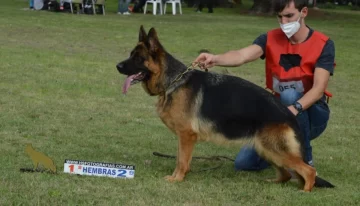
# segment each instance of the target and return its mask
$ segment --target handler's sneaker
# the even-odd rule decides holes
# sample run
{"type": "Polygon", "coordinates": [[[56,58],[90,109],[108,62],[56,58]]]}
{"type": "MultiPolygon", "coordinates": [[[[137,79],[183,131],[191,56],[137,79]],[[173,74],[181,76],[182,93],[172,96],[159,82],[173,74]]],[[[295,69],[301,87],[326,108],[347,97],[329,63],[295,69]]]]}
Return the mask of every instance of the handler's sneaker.
{"type": "Polygon", "coordinates": [[[132,14],[128,12],[124,12],[123,15],[130,15],[132,14]]]}

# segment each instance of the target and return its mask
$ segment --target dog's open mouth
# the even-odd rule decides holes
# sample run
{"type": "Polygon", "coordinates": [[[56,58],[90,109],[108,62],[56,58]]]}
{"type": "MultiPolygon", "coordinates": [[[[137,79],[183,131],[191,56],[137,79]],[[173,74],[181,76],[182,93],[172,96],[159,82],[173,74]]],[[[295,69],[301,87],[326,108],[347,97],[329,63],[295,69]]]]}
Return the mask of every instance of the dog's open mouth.
{"type": "Polygon", "coordinates": [[[141,72],[138,73],[133,75],[130,75],[127,77],[123,86],[123,93],[126,94],[130,86],[137,83],[141,82],[145,77],[146,76],[145,73],[141,72]]]}

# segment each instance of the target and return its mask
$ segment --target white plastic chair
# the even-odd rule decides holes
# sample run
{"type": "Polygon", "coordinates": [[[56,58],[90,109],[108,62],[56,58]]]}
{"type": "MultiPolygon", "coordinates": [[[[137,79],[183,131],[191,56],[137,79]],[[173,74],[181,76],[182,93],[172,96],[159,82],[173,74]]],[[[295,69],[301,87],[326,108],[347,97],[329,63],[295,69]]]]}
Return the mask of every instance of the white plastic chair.
{"type": "Polygon", "coordinates": [[[147,0],[145,6],[144,10],[144,14],[146,14],[147,10],[147,5],[148,3],[153,4],[153,15],[156,15],[157,11],[157,4],[159,4],[160,8],[159,6],[160,15],[162,15],[162,0],[147,0]]]}
{"type": "Polygon", "coordinates": [[[179,6],[179,12],[182,16],[182,13],[181,0],[168,0],[165,2],[164,9],[164,14],[166,14],[166,5],[168,4],[172,4],[172,14],[175,15],[176,13],[176,4],[180,5],[179,6]]]}

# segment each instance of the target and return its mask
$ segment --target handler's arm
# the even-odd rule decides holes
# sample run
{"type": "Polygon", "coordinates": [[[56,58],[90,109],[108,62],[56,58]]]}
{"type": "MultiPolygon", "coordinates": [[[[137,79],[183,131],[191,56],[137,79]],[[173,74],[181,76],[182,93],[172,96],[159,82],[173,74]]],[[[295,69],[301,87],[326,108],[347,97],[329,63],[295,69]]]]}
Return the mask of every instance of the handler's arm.
{"type": "Polygon", "coordinates": [[[220,66],[225,66],[234,67],[239,66],[245,63],[253,61],[259,58],[263,55],[263,51],[261,47],[255,44],[254,44],[247,47],[237,50],[229,51],[225,53],[217,55],[215,55],[214,59],[215,65],[220,66]]]}
{"type": "MultiPolygon", "coordinates": [[[[330,72],[322,68],[317,68],[315,69],[314,76],[314,80],[313,87],[301,98],[297,101],[302,105],[304,111],[308,108],[321,98],[324,94],[325,90],[327,87],[330,76],[330,72]]],[[[293,106],[289,106],[289,108],[296,116],[298,112],[293,106]]]]}
{"type": "MultiPolygon", "coordinates": [[[[335,48],[334,43],[330,38],[326,43],[323,49],[322,53],[317,62],[315,67],[314,76],[314,80],[313,87],[300,99],[298,101],[302,106],[304,111],[308,108],[321,98],[324,94],[324,92],[327,87],[330,76],[334,73],[335,52],[335,48]]],[[[287,107],[297,116],[297,110],[292,106],[287,107]]]]}

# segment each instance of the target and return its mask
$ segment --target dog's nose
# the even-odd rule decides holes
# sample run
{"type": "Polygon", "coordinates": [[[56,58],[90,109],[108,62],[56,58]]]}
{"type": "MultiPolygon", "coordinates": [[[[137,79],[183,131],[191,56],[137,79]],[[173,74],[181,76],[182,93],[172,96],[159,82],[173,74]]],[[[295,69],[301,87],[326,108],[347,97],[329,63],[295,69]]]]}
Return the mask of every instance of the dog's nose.
{"type": "Polygon", "coordinates": [[[118,65],[116,66],[118,70],[119,70],[123,69],[124,65],[123,63],[118,63],[120,64],[116,64],[118,65]]]}

